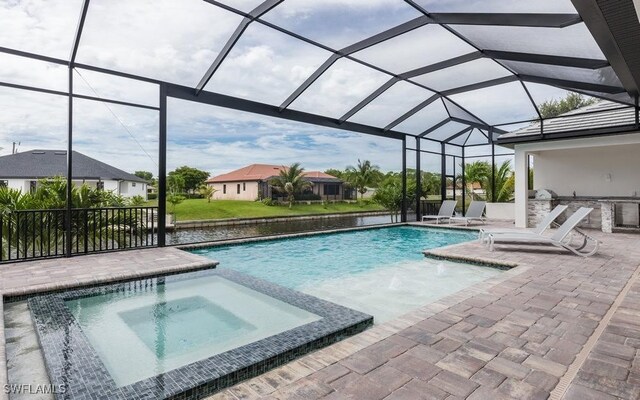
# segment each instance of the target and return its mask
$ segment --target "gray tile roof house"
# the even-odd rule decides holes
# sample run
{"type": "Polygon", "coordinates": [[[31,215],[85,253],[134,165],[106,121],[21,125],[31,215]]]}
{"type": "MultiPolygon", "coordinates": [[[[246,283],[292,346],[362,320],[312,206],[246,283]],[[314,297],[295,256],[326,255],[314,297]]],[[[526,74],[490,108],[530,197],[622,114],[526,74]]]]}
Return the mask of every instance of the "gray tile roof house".
{"type": "MultiPolygon", "coordinates": [[[[66,176],[66,150],[32,150],[0,157],[0,179],[33,179],[50,178],[58,176],[66,176]]],[[[87,156],[74,150],[73,155],[73,178],[77,180],[109,180],[147,183],[144,179],[87,156]]]]}
{"type": "MultiPolygon", "coordinates": [[[[615,127],[632,126],[635,122],[635,111],[633,107],[626,107],[620,104],[605,100],[601,100],[594,104],[587,106],[562,114],[560,118],[555,118],[544,120],[544,134],[552,136],[556,134],[568,132],[577,132],[598,129],[615,127]]],[[[498,141],[507,139],[533,137],[540,134],[540,123],[535,123],[526,127],[501,135],[498,141]]]]}

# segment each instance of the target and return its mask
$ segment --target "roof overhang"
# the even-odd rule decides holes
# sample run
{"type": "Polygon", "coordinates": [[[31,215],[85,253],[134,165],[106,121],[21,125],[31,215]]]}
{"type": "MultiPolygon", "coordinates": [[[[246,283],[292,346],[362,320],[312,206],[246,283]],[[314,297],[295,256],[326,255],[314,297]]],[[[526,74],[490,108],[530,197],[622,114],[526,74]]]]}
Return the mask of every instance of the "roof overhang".
{"type": "Polygon", "coordinates": [[[627,92],[633,97],[640,95],[640,41],[640,21],[638,17],[637,8],[640,0],[572,0],[573,4],[620,80],[627,92]]]}

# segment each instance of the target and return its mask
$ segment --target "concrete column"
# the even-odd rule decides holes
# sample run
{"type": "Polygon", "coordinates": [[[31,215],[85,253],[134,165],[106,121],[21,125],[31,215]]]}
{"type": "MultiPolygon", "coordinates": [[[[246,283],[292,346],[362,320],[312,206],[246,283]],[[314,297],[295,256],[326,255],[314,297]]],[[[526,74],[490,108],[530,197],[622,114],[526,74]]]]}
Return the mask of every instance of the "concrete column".
{"type": "Polygon", "coordinates": [[[515,157],[514,161],[515,167],[515,225],[519,228],[526,228],[528,219],[528,178],[527,163],[528,153],[515,146],[515,157]]]}

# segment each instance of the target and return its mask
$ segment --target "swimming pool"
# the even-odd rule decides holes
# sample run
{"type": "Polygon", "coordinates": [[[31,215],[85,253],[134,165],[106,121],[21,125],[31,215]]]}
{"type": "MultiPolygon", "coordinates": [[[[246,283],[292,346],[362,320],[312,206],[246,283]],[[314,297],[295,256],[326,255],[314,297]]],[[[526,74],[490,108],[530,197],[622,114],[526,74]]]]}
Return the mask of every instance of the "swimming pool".
{"type": "Polygon", "coordinates": [[[248,274],[373,315],[377,323],[383,322],[481,281],[501,273],[498,269],[486,267],[428,259],[423,256],[423,250],[465,242],[476,238],[476,233],[468,231],[401,226],[352,231],[293,238],[253,242],[237,245],[219,246],[193,250],[192,252],[218,260],[221,268],[228,268],[248,274]]]}

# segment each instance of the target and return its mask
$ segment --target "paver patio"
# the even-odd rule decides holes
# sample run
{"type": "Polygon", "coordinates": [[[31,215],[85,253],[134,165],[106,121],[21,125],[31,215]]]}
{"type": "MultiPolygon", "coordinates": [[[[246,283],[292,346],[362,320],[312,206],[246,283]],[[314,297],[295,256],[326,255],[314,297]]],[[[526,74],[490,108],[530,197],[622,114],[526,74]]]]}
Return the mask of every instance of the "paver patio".
{"type": "MultiPolygon", "coordinates": [[[[214,395],[211,399],[291,398],[296,399],[472,399],[531,398],[602,399],[632,399],[640,397],[640,283],[637,279],[640,269],[640,236],[589,232],[605,242],[599,255],[586,259],[558,251],[542,252],[536,248],[520,246],[498,246],[494,253],[474,242],[433,250],[430,255],[500,263],[515,267],[505,273],[354,336],[214,395]]],[[[211,261],[173,248],[165,248],[4,265],[0,269],[0,293],[6,296],[147,275],[211,267],[211,261]]],[[[0,383],[6,379],[4,354],[0,351],[0,383]]],[[[0,328],[0,339],[3,344],[3,332],[0,328]]]]}
{"type": "Polygon", "coordinates": [[[558,251],[541,251],[537,247],[517,246],[499,246],[492,253],[476,241],[431,251],[433,255],[518,265],[500,277],[489,280],[350,338],[212,396],[211,399],[452,399],[636,399],[640,397],[640,283],[637,279],[640,265],[640,237],[636,235],[588,232],[604,242],[599,255],[586,259],[558,251]]]}

